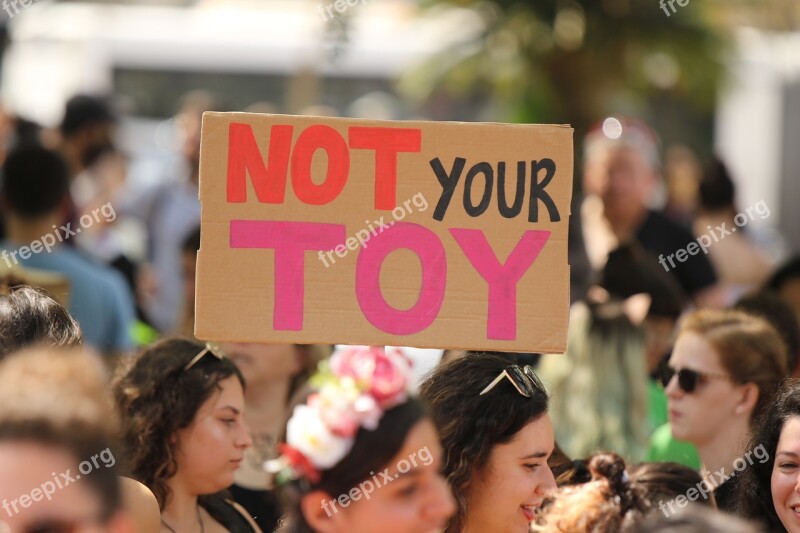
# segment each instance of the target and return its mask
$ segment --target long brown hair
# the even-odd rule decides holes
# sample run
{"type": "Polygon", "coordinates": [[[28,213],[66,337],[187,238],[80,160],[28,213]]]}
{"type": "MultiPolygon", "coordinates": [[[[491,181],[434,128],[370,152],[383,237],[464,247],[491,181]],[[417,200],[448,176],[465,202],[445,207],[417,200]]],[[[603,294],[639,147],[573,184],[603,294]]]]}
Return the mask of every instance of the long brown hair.
{"type": "Polygon", "coordinates": [[[205,348],[203,344],[187,339],[172,338],[157,342],[144,349],[126,368],[122,368],[113,385],[114,396],[123,427],[122,436],[128,470],[133,477],[151,489],[158,501],[160,508],[164,509],[170,494],[167,481],[177,473],[176,446],[172,438],[178,430],[190,426],[202,405],[220,388],[220,382],[234,375],[244,387],[245,381],[237,367],[228,358],[220,359],[207,354],[188,370],[183,368],[205,348]]]}

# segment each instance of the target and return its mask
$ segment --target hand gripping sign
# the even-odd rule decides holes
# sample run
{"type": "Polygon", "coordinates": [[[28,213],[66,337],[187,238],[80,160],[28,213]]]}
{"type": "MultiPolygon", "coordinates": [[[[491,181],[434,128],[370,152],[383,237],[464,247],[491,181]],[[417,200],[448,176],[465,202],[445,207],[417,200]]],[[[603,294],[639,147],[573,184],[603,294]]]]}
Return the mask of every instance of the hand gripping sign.
{"type": "Polygon", "coordinates": [[[564,352],[570,292],[567,241],[573,170],[572,129],[566,126],[427,122],[399,122],[231,113],[205,113],[203,121],[200,173],[202,236],[197,269],[195,334],[198,338],[252,342],[325,343],[564,352]],[[420,209],[419,198],[431,203],[432,209],[420,209]]]}

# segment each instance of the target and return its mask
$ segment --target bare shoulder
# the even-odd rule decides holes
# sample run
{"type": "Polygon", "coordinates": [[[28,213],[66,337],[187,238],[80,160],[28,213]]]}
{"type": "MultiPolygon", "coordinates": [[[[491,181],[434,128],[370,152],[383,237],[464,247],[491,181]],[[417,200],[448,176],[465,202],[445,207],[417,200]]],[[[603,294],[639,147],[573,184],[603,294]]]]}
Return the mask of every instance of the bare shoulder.
{"type": "Polygon", "coordinates": [[[143,484],[130,478],[119,476],[124,509],[133,520],[136,533],[151,533],[154,531],[159,531],[161,526],[161,515],[159,506],[156,498],[152,492],[143,484]]]}

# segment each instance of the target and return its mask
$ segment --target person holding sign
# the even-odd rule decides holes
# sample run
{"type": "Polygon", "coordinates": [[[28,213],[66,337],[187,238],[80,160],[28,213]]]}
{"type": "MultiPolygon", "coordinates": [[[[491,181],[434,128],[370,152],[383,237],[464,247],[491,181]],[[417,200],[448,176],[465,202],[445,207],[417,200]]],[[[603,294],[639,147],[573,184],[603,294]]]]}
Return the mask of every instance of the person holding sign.
{"type": "Polygon", "coordinates": [[[282,457],[268,463],[268,469],[275,474],[288,508],[287,524],[278,531],[285,533],[432,533],[442,530],[456,508],[449,488],[440,473],[442,453],[436,429],[421,403],[407,394],[410,381],[410,364],[400,350],[385,351],[381,348],[349,347],[334,354],[311,380],[315,389],[304,402],[296,406],[286,428],[286,442],[281,445],[282,457]]]}
{"type": "Polygon", "coordinates": [[[515,366],[515,357],[510,354],[468,352],[466,356],[439,367],[421,386],[420,393],[432,410],[434,421],[439,425],[445,454],[444,470],[458,503],[458,512],[447,526],[446,533],[527,533],[546,495],[556,489],[556,482],[547,462],[554,449],[554,431],[548,412],[548,395],[530,366],[515,366]]]}
{"type": "Polygon", "coordinates": [[[214,345],[179,339],[167,339],[148,346],[132,363],[131,367],[114,384],[114,394],[123,424],[123,437],[130,474],[153,491],[161,509],[161,533],[210,532],[260,533],[261,531],[241,507],[217,493],[233,484],[234,473],[243,461],[244,451],[253,444],[244,420],[244,379],[235,365],[214,345]]]}

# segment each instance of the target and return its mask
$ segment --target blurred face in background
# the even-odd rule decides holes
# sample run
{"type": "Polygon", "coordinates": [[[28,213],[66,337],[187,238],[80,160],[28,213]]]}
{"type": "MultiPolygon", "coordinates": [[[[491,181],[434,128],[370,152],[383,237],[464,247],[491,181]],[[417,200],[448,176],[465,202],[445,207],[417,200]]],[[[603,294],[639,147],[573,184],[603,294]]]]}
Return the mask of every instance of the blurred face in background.
{"type": "Polygon", "coordinates": [[[645,157],[638,151],[632,148],[617,146],[599,146],[590,151],[584,166],[584,191],[588,194],[594,194],[602,199],[604,206],[604,213],[613,226],[621,225],[629,232],[634,232],[640,222],[657,181],[657,174],[645,157]]]}
{"type": "Polygon", "coordinates": [[[556,489],[555,480],[547,462],[554,449],[554,432],[549,415],[545,414],[521,428],[509,443],[496,445],[492,450],[487,464],[475,477],[474,487],[467,492],[467,504],[466,531],[473,533],[488,531],[495,533],[527,533],[546,495],[556,489]]]}
{"type": "Polygon", "coordinates": [[[199,495],[215,493],[230,486],[234,480],[234,473],[242,463],[245,450],[252,445],[248,427],[244,421],[244,395],[242,385],[234,375],[219,382],[219,391],[212,395],[201,407],[196,414],[190,426],[177,431],[174,438],[176,446],[177,478],[195,494],[199,495]]]}
{"type": "Polygon", "coordinates": [[[234,343],[222,343],[218,344],[224,353],[235,363],[244,376],[249,388],[263,384],[267,384],[276,380],[288,379],[300,372],[303,362],[303,358],[297,346],[293,344],[234,343]]]}
{"type": "Polygon", "coordinates": [[[366,500],[365,494],[352,493],[356,496],[343,507],[330,501],[340,496],[317,491],[306,496],[303,503],[303,511],[308,521],[317,533],[414,533],[438,533],[444,530],[448,520],[457,509],[449,486],[441,474],[442,462],[442,452],[436,430],[431,420],[425,419],[415,425],[408,434],[402,448],[386,466],[391,481],[375,489],[366,500]],[[320,494],[327,501],[327,511],[320,510],[320,494]],[[402,474],[398,468],[399,464],[407,472],[402,474]]]}
{"type": "Polygon", "coordinates": [[[102,503],[99,496],[88,483],[80,480],[79,463],[70,453],[59,448],[30,441],[2,441],[0,445],[0,533],[59,532],[82,533],[119,533],[131,531],[129,522],[120,516],[116,516],[105,523],[101,523],[102,503]],[[63,488],[57,488],[60,482],[63,488]]]}

